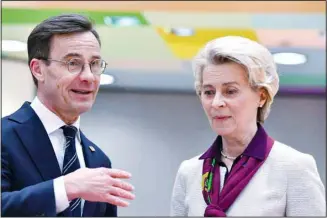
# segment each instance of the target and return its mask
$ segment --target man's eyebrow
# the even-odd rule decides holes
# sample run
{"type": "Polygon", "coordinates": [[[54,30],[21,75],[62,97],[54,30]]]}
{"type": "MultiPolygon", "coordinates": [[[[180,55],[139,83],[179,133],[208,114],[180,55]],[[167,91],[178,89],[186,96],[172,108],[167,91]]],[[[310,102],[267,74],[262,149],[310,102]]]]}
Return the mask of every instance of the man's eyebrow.
{"type": "Polygon", "coordinates": [[[67,59],[69,57],[82,57],[80,54],[76,53],[70,53],[66,54],[63,58],[63,59],[67,59]]]}
{"type": "MultiPolygon", "coordinates": [[[[70,57],[75,57],[82,58],[82,55],[81,55],[77,53],[70,53],[66,54],[63,58],[64,59],[66,59],[70,57]]],[[[90,58],[95,59],[101,59],[101,56],[97,55],[94,55],[90,58]]]]}

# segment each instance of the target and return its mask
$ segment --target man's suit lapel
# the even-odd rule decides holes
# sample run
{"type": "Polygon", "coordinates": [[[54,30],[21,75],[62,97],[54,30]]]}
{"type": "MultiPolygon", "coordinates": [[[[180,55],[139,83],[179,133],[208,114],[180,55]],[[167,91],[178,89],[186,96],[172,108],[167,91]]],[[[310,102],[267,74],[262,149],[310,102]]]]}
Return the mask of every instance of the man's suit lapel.
{"type": "MultiPolygon", "coordinates": [[[[87,168],[96,168],[101,167],[101,163],[99,163],[99,158],[97,158],[97,151],[95,148],[93,143],[87,139],[83,133],[81,132],[80,131],[81,137],[81,142],[83,149],[83,151],[85,162],[87,168]]],[[[83,211],[83,216],[86,217],[90,217],[94,216],[94,211],[98,203],[96,202],[85,201],[85,203],[83,211]]]]}
{"type": "MultiPolygon", "coordinates": [[[[62,175],[51,142],[45,129],[42,123],[34,111],[30,106],[30,102],[25,102],[25,104],[15,113],[8,118],[14,121],[20,123],[15,129],[22,142],[26,148],[31,157],[34,162],[44,181],[57,178],[62,175]]],[[[101,156],[97,156],[98,153],[94,144],[86,138],[84,134],[81,131],[81,141],[86,167],[91,168],[96,168],[101,167],[101,156]]],[[[94,216],[94,211],[98,203],[96,202],[85,201],[83,213],[83,217],[90,217],[94,216]]]]}
{"type": "Polygon", "coordinates": [[[51,142],[45,129],[42,123],[34,111],[30,106],[28,102],[24,102],[26,103],[15,113],[9,118],[17,122],[22,123],[15,128],[15,129],[22,142],[26,148],[37,168],[44,180],[44,181],[53,179],[59,177],[61,174],[58,162],[55,155],[51,142]]]}

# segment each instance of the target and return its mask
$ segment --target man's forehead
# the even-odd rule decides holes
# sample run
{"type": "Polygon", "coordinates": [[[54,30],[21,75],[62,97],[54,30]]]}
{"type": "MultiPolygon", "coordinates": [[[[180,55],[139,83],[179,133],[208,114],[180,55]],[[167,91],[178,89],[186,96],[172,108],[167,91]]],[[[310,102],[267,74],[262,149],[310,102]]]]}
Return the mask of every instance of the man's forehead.
{"type": "Polygon", "coordinates": [[[99,57],[100,55],[100,51],[101,49],[98,41],[95,37],[91,32],[86,32],[84,33],[78,33],[58,35],[55,35],[51,41],[50,52],[50,53],[54,53],[57,55],[68,57],[84,57],[86,54],[86,50],[87,52],[87,58],[92,56],[99,57]],[[88,34],[90,33],[91,35],[88,34]]]}
{"type": "Polygon", "coordinates": [[[51,45],[54,46],[72,46],[87,45],[89,44],[98,47],[100,47],[99,41],[98,40],[92,32],[89,31],[85,32],[70,33],[64,34],[54,34],[51,40],[51,45]]]}

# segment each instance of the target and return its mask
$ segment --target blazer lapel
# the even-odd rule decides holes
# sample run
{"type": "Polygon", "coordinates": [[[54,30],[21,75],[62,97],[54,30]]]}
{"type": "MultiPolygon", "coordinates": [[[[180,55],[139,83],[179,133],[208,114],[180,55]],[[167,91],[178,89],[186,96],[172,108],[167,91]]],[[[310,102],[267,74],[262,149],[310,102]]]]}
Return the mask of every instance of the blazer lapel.
{"type": "MultiPolygon", "coordinates": [[[[83,152],[86,166],[88,168],[96,168],[101,166],[97,160],[97,151],[93,143],[87,139],[83,133],[81,132],[80,131],[81,139],[81,143],[83,148],[83,152]]],[[[82,217],[90,217],[94,216],[94,211],[98,203],[97,202],[85,201],[82,217]]]]}
{"type": "Polygon", "coordinates": [[[89,168],[95,168],[100,167],[100,163],[98,161],[96,157],[97,157],[97,152],[96,147],[91,141],[87,139],[85,135],[80,131],[81,141],[81,145],[82,145],[85,162],[86,166],[89,168]]]}
{"type": "Polygon", "coordinates": [[[34,111],[27,102],[26,102],[19,111],[10,118],[17,121],[21,123],[15,129],[22,142],[26,148],[31,157],[34,162],[44,181],[54,179],[60,176],[61,174],[58,162],[55,155],[51,142],[45,129],[42,123],[34,111]]]}

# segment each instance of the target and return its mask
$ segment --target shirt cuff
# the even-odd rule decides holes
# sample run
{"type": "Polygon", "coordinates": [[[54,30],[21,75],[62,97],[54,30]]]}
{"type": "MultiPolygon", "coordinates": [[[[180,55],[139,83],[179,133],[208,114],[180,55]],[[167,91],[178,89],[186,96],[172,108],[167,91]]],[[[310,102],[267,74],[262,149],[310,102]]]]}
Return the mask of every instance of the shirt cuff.
{"type": "Polygon", "coordinates": [[[69,207],[69,203],[66,191],[63,177],[62,176],[57,178],[55,178],[53,183],[54,185],[54,191],[56,207],[56,213],[59,213],[63,211],[67,208],[69,207]]]}

